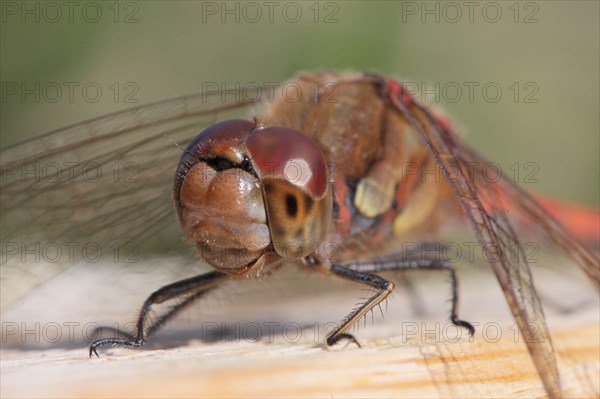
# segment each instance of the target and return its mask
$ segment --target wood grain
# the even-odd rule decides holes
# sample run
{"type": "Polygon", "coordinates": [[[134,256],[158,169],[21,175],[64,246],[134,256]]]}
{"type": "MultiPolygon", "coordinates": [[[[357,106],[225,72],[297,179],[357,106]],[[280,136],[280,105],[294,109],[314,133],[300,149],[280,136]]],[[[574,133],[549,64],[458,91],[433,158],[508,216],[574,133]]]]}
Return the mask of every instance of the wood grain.
{"type": "MultiPolygon", "coordinates": [[[[474,340],[445,322],[448,305],[439,299],[448,297],[442,279],[424,277],[417,285],[427,313],[419,316],[410,310],[410,298],[401,292],[392,299],[384,321],[380,315],[354,332],[363,347],[342,344],[328,349],[322,344],[326,331],[326,320],[338,320],[362,294],[352,286],[330,295],[312,295],[270,301],[273,308],[284,307],[284,312],[274,316],[284,324],[271,335],[263,334],[260,340],[241,336],[241,331],[252,323],[264,326],[265,314],[273,314],[272,308],[265,306],[263,316],[249,312],[231,313],[241,323],[238,332],[222,333],[208,343],[192,338],[199,325],[187,320],[187,339],[177,338],[177,334],[164,335],[146,349],[137,351],[114,349],[103,353],[100,359],[88,359],[85,343],[79,342],[75,348],[64,345],[17,345],[6,336],[5,323],[16,318],[15,313],[3,314],[3,338],[0,393],[3,398],[16,397],[418,397],[544,397],[545,393],[524,345],[515,335],[514,323],[508,315],[504,301],[493,279],[477,273],[463,277],[462,315],[465,319],[478,323],[474,340]],[[313,319],[318,321],[319,330],[307,323],[313,319]]],[[[560,370],[565,397],[600,397],[600,334],[598,294],[584,281],[581,289],[558,291],[565,286],[563,280],[545,282],[541,295],[569,292],[567,309],[549,305],[546,311],[560,370]]],[[[41,306],[34,300],[30,300],[33,307],[41,306]]]]}

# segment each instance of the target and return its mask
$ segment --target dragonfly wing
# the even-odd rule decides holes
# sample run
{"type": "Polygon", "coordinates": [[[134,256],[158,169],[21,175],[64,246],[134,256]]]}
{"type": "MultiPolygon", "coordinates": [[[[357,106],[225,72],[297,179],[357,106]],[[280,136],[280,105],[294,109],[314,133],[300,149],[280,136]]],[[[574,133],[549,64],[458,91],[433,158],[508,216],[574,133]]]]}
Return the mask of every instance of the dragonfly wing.
{"type": "Polygon", "coordinates": [[[237,97],[237,102],[223,102],[220,93],[200,93],[158,102],[111,114],[51,132],[1,151],[2,167],[0,171],[0,198],[2,221],[0,232],[3,253],[1,266],[2,300],[3,307],[82,258],[99,256],[134,256],[141,251],[159,251],[181,241],[171,199],[174,172],[183,149],[205,127],[225,118],[250,116],[247,108],[250,103],[237,97]]]}
{"type": "Polygon", "coordinates": [[[543,207],[532,195],[508,178],[502,178],[490,184],[486,182],[485,173],[481,168],[488,164],[486,160],[465,144],[461,142],[456,144],[471,165],[478,165],[474,179],[477,186],[488,186],[481,193],[484,207],[488,213],[494,213],[501,217],[506,217],[506,210],[510,208],[510,212],[515,214],[514,217],[522,227],[535,228],[535,236],[543,242],[552,243],[579,264],[582,270],[590,279],[597,289],[600,289],[600,260],[577,240],[553,217],[543,207]]]}
{"type": "Polygon", "coordinates": [[[392,84],[392,102],[415,128],[436,161],[455,193],[466,215],[474,228],[475,233],[498,280],[513,314],[547,392],[552,397],[561,397],[561,388],[553,346],[540,301],[535,289],[523,246],[519,240],[510,219],[500,211],[501,207],[485,209],[482,198],[494,195],[494,184],[481,180],[476,181],[470,175],[468,162],[472,154],[466,151],[464,146],[453,132],[441,123],[423,106],[408,100],[399,87],[392,84]],[[515,248],[518,256],[514,258],[515,248]]]}

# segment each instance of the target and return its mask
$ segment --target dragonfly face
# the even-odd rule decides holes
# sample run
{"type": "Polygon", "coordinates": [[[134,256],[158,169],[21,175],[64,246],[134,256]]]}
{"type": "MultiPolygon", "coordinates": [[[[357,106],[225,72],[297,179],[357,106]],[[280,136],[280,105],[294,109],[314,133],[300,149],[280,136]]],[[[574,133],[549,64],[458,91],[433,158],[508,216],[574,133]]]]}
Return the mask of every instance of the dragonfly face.
{"type": "Polygon", "coordinates": [[[181,225],[187,239],[195,242],[200,256],[217,269],[233,274],[240,274],[272,260],[274,254],[285,258],[292,250],[299,259],[308,256],[325,237],[330,223],[332,203],[329,184],[326,180],[327,168],[322,152],[309,138],[296,130],[280,127],[262,127],[252,122],[241,120],[229,120],[212,126],[200,134],[186,149],[177,168],[174,191],[175,203],[181,225]]]}

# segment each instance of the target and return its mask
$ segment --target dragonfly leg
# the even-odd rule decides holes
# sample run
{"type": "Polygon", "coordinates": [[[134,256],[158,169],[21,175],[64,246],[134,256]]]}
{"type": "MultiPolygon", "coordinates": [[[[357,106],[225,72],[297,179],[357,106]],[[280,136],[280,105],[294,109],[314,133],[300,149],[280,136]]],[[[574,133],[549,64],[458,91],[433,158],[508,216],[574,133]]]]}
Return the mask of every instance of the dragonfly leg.
{"type": "Polygon", "coordinates": [[[365,263],[345,264],[345,267],[354,271],[369,273],[388,271],[415,270],[426,270],[447,271],[450,275],[451,285],[452,303],[450,319],[453,324],[460,327],[466,328],[472,337],[475,330],[471,323],[458,318],[459,306],[458,279],[454,265],[449,261],[436,258],[419,257],[412,259],[408,258],[390,259],[365,263]]]}
{"type": "Polygon", "coordinates": [[[346,332],[350,327],[364,316],[375,306],[382,302],[394,289],[394,283],[374,274],[366,273],[362,271],[354,270],[346,266],[338,264],[332,264],[330,268],[331,272],[340,277],[353,281],[365,284],[373,287],[377,289],[376,293],[349,314],[339,327],[329,334],[326,340],[327,345],[331,346],[343,339],[347,339],[355,343],[360,347],[360,345],[353,335],[346,332]]]}
{"type": "Polygon", "coordinates": [[[420,259],[410,259],[386,260],[362,263],[348,264],[332,264],[330,270],[336,275],[343,278],[369,285],[379,290],[374,295],[349,314],[342,324],[327,337],[327,344],[331,346],[343,339],[347,339],[359,345],[357,340],[350,334],[346,332],[349,328],[375,306],[382,302],[391,292],[395,288],[393,283],[381,277],[370,273],[386,271],[411,270],[442,270],[450,273],[452,292],[452,305],[450,319],[452,323],[460,327],[466,328],[471,336],[474,334],[474,328],[471,323],[458,318],[458,281],[454,265],[450,262],[437,259],[424,258],[420,259]]]}
{"type": "Polygon", "coordinates": [[[165,323],[177,314],[187,306],[212,289],[219,285],[229,277],[226,274],[214,271],[208,273],[179,281],[163,287],[151,294],[146,300],[143,305],[136,322],[136,328],[133,335],[119,331],[125,338],[107,338],[96,340],[90,345],[89,352],[90,357],[94,354],[99,357],[97,350],[102,347],[107,346],[122,346],[128,348],[139,348],[165,323]],[[174,305],[164,314],[148,323],[148,316],[152,306],[179,297],[185,297],[185,299],[174,305]]]}

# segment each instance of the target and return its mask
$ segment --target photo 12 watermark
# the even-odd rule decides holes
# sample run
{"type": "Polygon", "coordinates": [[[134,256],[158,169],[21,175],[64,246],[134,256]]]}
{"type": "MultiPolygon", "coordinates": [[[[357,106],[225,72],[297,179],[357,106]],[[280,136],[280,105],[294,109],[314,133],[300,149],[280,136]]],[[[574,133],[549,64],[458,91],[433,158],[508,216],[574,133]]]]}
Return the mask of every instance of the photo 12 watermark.
{"type": "Polygon", "coordinates": [[[506,21],[516,24],[535,24],[540,22],[540,3],[533,1],[403,1],[401,7],[401,23],[415,22],[422,23],[449,23],[453,24],[462,23],[472,24],[477,23],[485,23],[494,24],[506,21]]]}
{"type": "Polygon", "coordinates": [[[74,161],[44,161],[24,163],[14,162],[0,162],[0,182],[4,184],[10,182],[30,182],[34,184],[42,184],[46,185],[72,183],[83,183],[94,184],[98,183],[107,184],[141,184],[140,173],[140,166],[135,162],[130,161],[116,162],[74,161]]]}
{"type": "Polygon", "coordinates": [[[443,103],[490,103],[507,102],[529,104],[536,104],[540,102],[539,96],[540,88],[539,84],[533,81],[526,81],[522,82],[516,81],[507,82],[487,81],[466,81],[432,82],[402,81],[402,84],[407,94],[411,95],[415,99],[423,103],[432,103],[436,104],[443,103]]]}
{"type": "Polygon", "coordinates": [[[18,23],[26,24],[37,23],[53,24],[58,23],[85,23],[94,24],[106,21],[121,24],[132,24],[140,22],[140,5],[136,2],[126,1],[0,1],[1,20],[3,24],[18,23]]]}
{"type": "Polygon", "coordinates": [[[109,260],[116,264],[125,264],[140,263],[140,249],[138,244],[134,242],[121,242],[115,241],[105,244],[94,241],[51,241],[8,240],[0,242],[0,263],[4,264],[17,262],[24,265],[39,264],[56,264],[60,263],[71,264],[82,260],[88,263],[96,263],[109,260]]]}
{"type": "Polygon", "coordinates": [[[139,87],[137,83],[131,81],[125,82],[108,82],[104,83],[91,81],[84,82],[72,81],[57,81],[47,82],[33,81],[29,82],[25,81],[2,81],[0,91],[0,101],[3,103],[11,102],[32,103],[97,103],[102,100],[111,101],[118,104],[135,104],[139,103],[139,87]]]}
{"type": "Polygon", "coordinates": [[[325,1],[201,1],[201,22],[206,23],[210,22],[229,23],[287,23],[294,24],[304,22],[331,24],[338,23],[343,2],[325,1]]]}
{"type": "Polygon", "coordinates": [[[321,83],[317,82],[306,84],[306,82],[296,81],[277,82],[273,81],[265,82],[228,82],[204,81],[201,87],[201,100],[204,104],[210,101],[222,103],[259,102],[272,103],[276,101],[284,101],[288,103],[298,103],[304,101],[309,101],[321,103],[335,103],[339,102],[337,96],[339,92],[339,83],[332,81],[321,83]]]}

